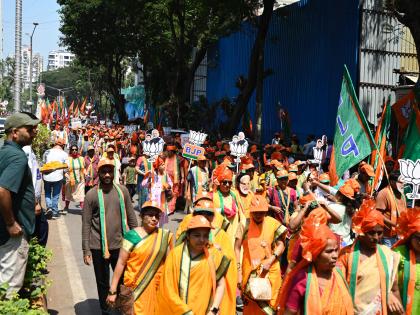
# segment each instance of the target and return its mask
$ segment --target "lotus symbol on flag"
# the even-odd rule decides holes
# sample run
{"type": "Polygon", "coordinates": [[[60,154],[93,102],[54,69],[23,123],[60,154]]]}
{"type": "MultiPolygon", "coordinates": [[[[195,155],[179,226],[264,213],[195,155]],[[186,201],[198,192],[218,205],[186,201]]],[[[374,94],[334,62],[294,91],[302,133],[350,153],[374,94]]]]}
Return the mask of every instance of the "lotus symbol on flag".
{"type": "Polygon", "coordinates": [[[418,194],[418,188],[420,185],[420,159],[419,159],[414,163],[413,161],[409,160],[399,159],[400,170],[402,177],[402,181],[413,185],[413,188],[412,193],[408,193],[407,196],[410,199],[420,199],[420,194],[418,194]]]}
{"type": "Polygon", "coordinates": [[[154,129],[151,134],[146,135],[145,142],[144,140],[142,144],[143,148],[143,153],[148,156],[149,156],[148,161],[150,162],[154,162],[159,155],[163,152],[164,145],[165,143],[163,139],[159,136],[159,134],[158,130],[154,129]]]}
{"type": "Polygon", "coordinates": [[[194,145],[201,146],[204,142],[207,136],[207,134],[190,130],[189,139],[189,143],[193,144],[194,145]]]}

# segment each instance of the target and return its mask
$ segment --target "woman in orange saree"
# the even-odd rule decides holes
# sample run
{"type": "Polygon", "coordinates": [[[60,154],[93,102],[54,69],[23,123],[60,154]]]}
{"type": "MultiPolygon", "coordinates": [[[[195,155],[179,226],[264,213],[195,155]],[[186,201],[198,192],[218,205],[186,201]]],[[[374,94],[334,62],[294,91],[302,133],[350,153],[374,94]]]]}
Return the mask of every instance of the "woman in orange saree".
{"type": "Polygon", "coordinates": [[[190,315],[195,314],[218,314],[219,310],[225,290],[225,275],[230,264],[230,260],[214,247],[209,247],[209,235],[212,227],[209,221],[203,215],[198,215],[193,217],[189,223],[185,242],[174,248],[169,254],[165,263],[162,280],[158,293],[157,310],[156,314],[181,315],[186,314],[190,315]]]}
{"type": "Polygon", "coordinates": [[[219,213],[215,212],[212,199],[206,194],[200,194],[194,204],[193,212],[185,223],[186,217],[183,219],[184,227],[178,227],[177,235],[176,246],[181,244],[185,241],[188,225],[193,216],[202,215],[213,225],[209,235],[209,243],[223,253],[227,258],[231,260],[230,264],[225,276],[225,280],[226,284],[225,291],[220,308],[220,315],[234,315],[236,306],[235,297],[236,299],[237,277],[237,271],[236,260],[234,250],[229,237],[226,232],[215,224],[216,218],[219,213]]]}
{"type": "Polygon", "coordinates": [[[142,225],[135,229],[131,230],[125,234],[118,261],[113,276],[107,301],[112,307],[116,300],[117,287],[124,272],[124,285],[129,288],[132,292],[134,300],[133,314],[140,315],[142,314],[147,315],[154,314],[157,302],[157,290],[159,285],[164,262],[167,254],[168,248],[172,248],[172,233],[167,230],[158,228],[159,218],[163,211],[157,205],[147,200],[143,205],[141,211],[142,225]]]}
{"type": "Polygon", "coordinates": [[[279,258],[284,250],[284,239],[287,229],[276,220],[270,217],[266,217],[268,210],[268,204],[265,198],[257,194],[251,202],[250,211],[250,218],[244,228],[241,225],[236,234],[235,247],[236,260],[238,261],[238,286],[241,290],[244,297],[245,297],[243,315],[266,314],[274,314],[276,307],[276,299],[281,286],[281,276],[279,258]],[[271,299],[262,301],[253,296],[250,287],[255,278],[266,278],[269,280],[271,287],[271,299]],[[243,256],[241,261],[241,247],[243,247],[243,256]]]}
{"type": "Polygon", "coordinates": [[[353,306],[351,298],[347,288],[346,282],[339,270],[335,267],[338,256],[338,248],[337,239],[330,229],[315,216],[311,216],[306,219],[302,227],[300,234],[303,258],[289,274],[285,278],[278,300],[279,310],[278,314],[291,315],[299,314],[318,315],[353,315],[353,306]]]}

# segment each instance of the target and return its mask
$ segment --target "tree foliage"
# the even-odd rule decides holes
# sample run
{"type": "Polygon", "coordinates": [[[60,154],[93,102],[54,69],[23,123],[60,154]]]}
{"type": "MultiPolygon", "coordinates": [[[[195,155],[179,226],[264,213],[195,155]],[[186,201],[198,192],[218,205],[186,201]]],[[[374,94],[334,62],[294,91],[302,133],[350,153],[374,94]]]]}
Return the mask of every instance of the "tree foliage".
{"type": "Polygon", "coordinates": [[[137,67],[135,60],[139,59],[143,73],[148,104],[168,105],[173,125],[183,125],[179,113],[187,110],[190,105],[190,89],[195,71],[205,56],[209,46],[215,43],[218,38],[240,27],[241,22],[252,15],[257,4],[258,0],[157,0],[153,1],[139,0],[126,1],[110,0],[58,0],[62,22],[60,30],[63,34],[62,43],[77,55],[82,65],[103,67],[106,74],[106,88],[114,98],[118,115],[124,121],[123,101],[119,95],[119,90],[122,85],[125,71],[129,64],[133,64],[137,67]]]}

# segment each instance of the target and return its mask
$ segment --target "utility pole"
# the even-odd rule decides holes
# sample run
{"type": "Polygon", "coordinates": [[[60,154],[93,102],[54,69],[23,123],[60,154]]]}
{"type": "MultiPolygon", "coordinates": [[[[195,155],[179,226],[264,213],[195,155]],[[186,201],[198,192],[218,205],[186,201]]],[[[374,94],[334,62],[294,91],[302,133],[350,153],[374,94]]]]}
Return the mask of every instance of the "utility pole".
{"type": "Polygon", "coordinates": [[[29,98],[30,106],[32,114],[33,112],[33,108],[32,89],[33,84],[32,79],[32,70],[33,64],[32,66],[33,59],[32,61],[33,51],[33,37],[35,30],[38,25],[38,23],[34,22],[33,24],[34,26],[32,34],[30,36],[30,55],[29,74],[29,98]]]}
{"type": "Polygon", "coordinates": [[[14,86],[14,111],[17,112],[20,110],[21,92],[21,53],[22,31],[22,0],[16,0],[15,28],[15,63],[14,86]]]}

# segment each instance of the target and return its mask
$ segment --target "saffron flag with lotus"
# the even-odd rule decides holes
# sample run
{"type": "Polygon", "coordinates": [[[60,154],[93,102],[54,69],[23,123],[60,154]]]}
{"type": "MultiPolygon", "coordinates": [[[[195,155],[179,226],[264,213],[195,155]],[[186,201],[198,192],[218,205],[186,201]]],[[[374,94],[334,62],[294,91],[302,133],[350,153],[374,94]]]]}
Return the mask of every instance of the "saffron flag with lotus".
{"type": "Polygon", "coordinates": [[[370,154],[375,146],[373,137],[368,127],[366,119],[359,105],[350,76],[347,67],[345,66],[338,107],[334,140],[329,169],[331,181],[331,185],[336,185],[344,172],[360,162],[370,154]]]}

